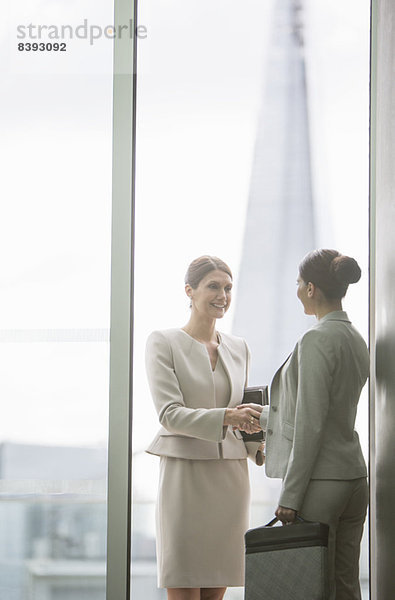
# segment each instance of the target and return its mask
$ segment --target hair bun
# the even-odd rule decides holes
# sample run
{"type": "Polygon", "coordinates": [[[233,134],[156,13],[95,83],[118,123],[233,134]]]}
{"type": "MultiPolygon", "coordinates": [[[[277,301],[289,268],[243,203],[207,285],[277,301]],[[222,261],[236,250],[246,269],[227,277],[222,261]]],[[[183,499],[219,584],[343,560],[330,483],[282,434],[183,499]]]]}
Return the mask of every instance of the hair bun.
{"type": "Polygon", "coordinates": [[[330,270],[337,281],[346,285],[358,282],[361,276],[361,270],[356,260],[350,257],[342,255],[339,255],[333,259],[330,266],[330,270]]]}

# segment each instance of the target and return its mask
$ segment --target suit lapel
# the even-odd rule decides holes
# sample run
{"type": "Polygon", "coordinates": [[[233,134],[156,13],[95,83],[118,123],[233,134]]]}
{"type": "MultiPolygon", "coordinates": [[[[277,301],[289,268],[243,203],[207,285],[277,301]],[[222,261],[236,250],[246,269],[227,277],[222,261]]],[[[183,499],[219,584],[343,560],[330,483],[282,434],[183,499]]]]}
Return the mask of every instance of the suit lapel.
{"type": "Polygon", "coordinates": [[[230,397],[228,405],[232,404],[233,387],[232,382],[233,378],[236,374],[234,372],[233,368],[233,363],[231,355],[229,350],[223,340],[218,348],[219,360],[221,360],[226,374],[228,378],[230,387],[230,397]]]}
{"type": "Polygon", "coordinates": [[[289,359],[292,356],[293,352],[291,352],[284,361],[278,369],[275,374],[272,380],[270,387],[270,396],[272,395],[272,391],[274,387],[277,383],[282,369],[289,359]]]}

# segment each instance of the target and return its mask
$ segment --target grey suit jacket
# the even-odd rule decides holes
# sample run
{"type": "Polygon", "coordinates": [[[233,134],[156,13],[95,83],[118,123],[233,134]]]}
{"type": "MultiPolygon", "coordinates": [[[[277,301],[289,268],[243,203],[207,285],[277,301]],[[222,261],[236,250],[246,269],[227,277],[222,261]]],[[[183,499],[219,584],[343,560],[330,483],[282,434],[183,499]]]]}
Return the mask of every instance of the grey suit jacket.
{"type": "Polygon", "coordinates": [[[279,505],[296,510],[300,509],[310,479],[332,479],[349,480],[367,476],[367,472],[358,437],[354,427],[359,397],[369,373],[369,356],[365,341],[352,325],[344,311],[336,311],[326,315],[311,329],[302,336],[291,355],[275,375],[271,385],[271,399],[266,438],[266,472],[269,477],[284,478],[279,505]]]}
{"type": "MultiPolygon", "coordinates": [[[[216,459],[220,458],[233,459],[245,458],[249,455],[254,458],[259,445],[255,442],[244,443],[239,432],[223,426],[226,408],[216,408],[214,383],[210,361],[206,347],[194,339],[180,328],[152,332],[147,341],[146,350],[146,367],[150,389],[162,427],[146,451],[152,454],[190,459],[216,459]]],[[[247,376],[249,356],[248,347],[243,339],[222,333],[218,349],[219,357],[229,378],[231,392],[228,407],[234,407],[241,403],[247,376]]]]}

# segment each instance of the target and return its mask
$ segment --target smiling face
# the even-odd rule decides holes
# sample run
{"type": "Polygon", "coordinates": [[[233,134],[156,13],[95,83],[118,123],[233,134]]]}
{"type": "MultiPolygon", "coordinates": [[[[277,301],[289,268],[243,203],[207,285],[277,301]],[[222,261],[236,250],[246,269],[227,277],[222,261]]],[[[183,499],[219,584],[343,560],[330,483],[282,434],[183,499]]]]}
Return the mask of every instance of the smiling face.
{"type": "Polygon", "coordinates": [[[192,311],[201,317],[206,318],[222,318],[228,309],[231,301],[232,279],[228,274],[220,270],[212,270],[201,280],[195,289],[188,284],[185,287],[186,293],[191,299],[192,307],[192,311]]]}

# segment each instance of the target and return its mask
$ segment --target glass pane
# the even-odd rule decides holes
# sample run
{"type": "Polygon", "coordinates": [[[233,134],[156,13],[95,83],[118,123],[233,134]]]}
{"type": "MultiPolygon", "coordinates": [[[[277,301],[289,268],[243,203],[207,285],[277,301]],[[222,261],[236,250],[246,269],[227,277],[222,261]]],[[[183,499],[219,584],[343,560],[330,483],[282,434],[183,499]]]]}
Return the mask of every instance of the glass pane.
{"type": "MultiPolygon", "coordinates": [[[[242,3],[213,1],[209,5],[180,2],[156,3],[142,0],[139,10],[140,24],[147,26],[148,36],[139,46],[137,159],[135,344],[134,359],[133,556],[132,579],[134,600],[165,597],[165,592],[156,588],[155,535],[155,505],[159,459],[143,452],[159,427],[144,372],[144,348],[147,337],[152,330],[184,326],[189,317],[188,302],[184,292],[184,274],[191,260],[206,253],[222,257],[232,268],[236,284],[230,310],[218,326],[222,331],[244,336],[252,348],[251,384],[269,383],[275,369],[293,348],[298,335],[314,323],[303,315],[294,295],[297,266],[304,254],[315,247],[333,247],[358,258],[363,271],[363,281],[348,293],[345,305],[357,327],[367,340],[368,310],[368,268],[369,1],[341,1],[252,0],[242,3]]],[[[252,487],[251,527],[264,524],[272,517],[279,496],[279,482],[265,477],[264,470],[249,464],[252,487]]],[[[367,388],[360,404],[357,427],[367,456],[368,442],[367,388]]],[[[368,598],[367,525],[360,559],[364,598],[368,598]]],[[[243,589],[235,588],[226,591],[227,600],[243,598],[243,589]]]]}
{"type": "Polygon", "coordinates": [[[0,395],[4,406],[0,427],[0,519],[3,524],[0,534],[0,597],[10,600],[100,600],[105,598],[107,440],[108,425],[111,192],[112,98],[112,39],[103,34],[105,27],[113,22],[113,1],[99,3],[89,0],[79,5],[62,0],[54,3],[26,0],[2,8],[1,65],[4,86],[0,114],[2,135],[0,153],[3,168],[0,226],[0,250],[3,257],[0,303],[0,395]]]}

